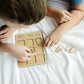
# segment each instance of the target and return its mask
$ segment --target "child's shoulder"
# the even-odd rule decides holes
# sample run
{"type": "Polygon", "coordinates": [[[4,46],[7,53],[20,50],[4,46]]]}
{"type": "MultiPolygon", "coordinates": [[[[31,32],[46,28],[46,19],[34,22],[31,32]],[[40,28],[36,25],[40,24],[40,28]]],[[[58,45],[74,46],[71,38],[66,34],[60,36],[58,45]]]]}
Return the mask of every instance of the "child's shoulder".
{"type": "Polygon", "coordinates": [[[70,1],[74,4],[80,4],[84,3],[84,0],[72,0],[70,1]]]}

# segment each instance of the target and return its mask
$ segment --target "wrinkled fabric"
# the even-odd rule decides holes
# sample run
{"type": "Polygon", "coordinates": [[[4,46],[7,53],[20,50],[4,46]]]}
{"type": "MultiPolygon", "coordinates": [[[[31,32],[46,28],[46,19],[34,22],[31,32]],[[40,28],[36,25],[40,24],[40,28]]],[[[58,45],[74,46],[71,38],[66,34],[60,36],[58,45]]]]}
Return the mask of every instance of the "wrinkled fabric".
{"type": "MultiPolygon", "coordinates": [[[[84,75],[84,20],[82,20],[79,24],[72,29],[64,35],[60,42],[56,45],[52,47],[45,48],[46,52],[47,59],[47,63],[45,64],[33,66],[21,68],[18,68],[17,64],[17,60],[11,55],[7,53],[3,52],[0,52],[0,84],[84,84],[84,79],[83,81],[84,75]],[[67,46],[68,45],[69,45],[76,48],[77,50],[76,52],[71,54],[71,53],[65,51],[65,49],[67,46]],[[62,49],[62,51],[58,53],[54,52],[59,45],[62,49]]],[[[11,43],[15,43],[15,34],[18,34],[32,32],[39,31],[41,30],[43,34],[44,40],[48,34],[52,31],[53,31],[53,29],[57,27],[57,25],[53,19],[48,17],[45,17],[42,21],[35,25],[33,25],[29,28],[28,29],[26,28],[20,29],[15,32],[11,38],[9,42],[11,43]]]]}
{"type": "MultiPolygon", "coordinates": [[[[48,63],[39,65],[27,67],[22,68],[18,68],[17,63],[17,61],[12,55],[5,52],[0,52],[0,84],[84,84],[84,18],[80,23],[65,34],[62,38],[60,42],[56,45],[52,47],[49,47],[45,48],[47,58],[47,62],[48,63]],[[70,45],[70,46],[75,48],[78,50],[74,53],[70,53],[66,51],[65,52],[65,48],[68,46],[66,45],[70,45]],[[58,53],[54,52],[59,45],[62,49],[62,51],[58,53]]],[[[31,25],[30,28],[27,29],[27,28],[20,29],[15,32],[9,41],[9,43],[14,43],[15,45],[15,35],[18,34],[27,33],[31,32],[42,31],[43,35],[44,40],[45,39],[49,33],[55,29],[58,25],[57,24],[53,19],[49,17],[45,17],[44,19],[37,24],[31,25]]],[[[67,9],[66,6],[60,5],[59,7],[63,6],[62,7],[62,8],[67,9]]]]}

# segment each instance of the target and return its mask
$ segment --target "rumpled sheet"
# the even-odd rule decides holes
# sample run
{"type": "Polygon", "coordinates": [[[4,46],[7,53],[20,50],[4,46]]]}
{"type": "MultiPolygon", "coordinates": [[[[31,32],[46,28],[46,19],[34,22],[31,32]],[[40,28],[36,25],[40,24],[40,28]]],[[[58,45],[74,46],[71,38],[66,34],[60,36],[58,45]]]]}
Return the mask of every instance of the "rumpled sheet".
{"type": "MultiPolygon", "coordinates": [[[[21,68],[18,68],[17,63],[17,61],[12,55],[5,52],[0,52],[0,84],[84,84],[84,20],[82,20],[78,25],[73,28],[63,36],[60,42],[56,45],[52,47],[49,47],[45,48],[47,59],[47,63],[45,64],[33,66],[21,68]],[[70,53],[65,51],[65,49],[67,46],[68,45],[69,45],[76,48],[78,50],[74,53],[70,53]],[[62,51],[58,53],[54,52],[59,45],[62,49],[62,51]]],[[[45,39],[48,34],[55,28],[58,26],[54,20],[55,19],[53,19],[49,17],[45,17],[44,19],[37,24],[31,25],[30,28],[26,28],[20,29],[15,32],[14,33],[9,42],[10,43],[14,43],[15,45],[15,35],[18,34],[32,32],[38,31],[42,31],[44,39],[45,39]]]]}

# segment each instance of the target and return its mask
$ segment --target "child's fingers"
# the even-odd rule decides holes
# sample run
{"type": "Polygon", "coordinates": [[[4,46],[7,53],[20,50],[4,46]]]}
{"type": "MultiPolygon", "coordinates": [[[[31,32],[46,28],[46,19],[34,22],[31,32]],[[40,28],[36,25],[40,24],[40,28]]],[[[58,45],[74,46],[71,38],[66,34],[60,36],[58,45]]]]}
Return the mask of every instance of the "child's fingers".
{"type": "Polygon", "coordinates": [[[24,60],[18,60],[21,61],[26,61],[31,60],[31,56],[29,59],[29,57],[25,57],[24,60]]]}
{"type": "Polygon", "coordinates": [[[47,48],[48,47],[51,45],[52,41],[50,39],[46,44],[47,48]]]}
{"type": "Polygon", "coordinates": [[[25,58],[24,62],[25,61],[31,60],[32,57],[25,57],[25,58]]]}
{"type": "Polygon", "coordinates": [[[29,56],[33,56],[37,54],[34,53],[28,53],[26,54],[27,58],[29,56]]]}
{"type": "Polygon", "coordinates": [[[70,17],[72,17],[72,14],[66,11],[65,14],[69,16],[70,17]]]}
{"type": "Polygon", "coordinates": [[[49,40],[48,36],[45,40],[43,47],[47,46],[46,45],[49,40]]]}
{"type": "Polygon", "coordinates": [[[1,35],[0,34],[0,39],[3,39],[8,37],[8,35],[9,34],[5,33],[1,35]]]}
{"type": "Polygon", "coordinates": [[[52,41],[50,45],[51,46],[55,45],[54,44],[54,41],[52,41]]]}
{"type": "Polygon", "coordinates": [[[71,19],[71,17],[67,16],[63,19],[65,19],[65,21],[70,21],[71,19]]]}
{"type": "Polygon", "coordinates": [[[26,48],[26,51],[30,53],[33,52],[28,48],[26,48]]]}
{"type": "Polygon", "coordinates": [[[62,23],[66,21],[64,20],[66,19],[62,18],[59,23],[62,23]]]}
{"type": "Polygon", "coordinates": [[[48,38],[46,45],[48,47],[49,47],[52,41],[48,38]]]}
{"type": "Polygon", "coordinates": [[[53,41],[52,42],[50,46],[52,46],[57,45],[55,43],[57,42],[53,41]]]}
{"type": "Polygon", "coordinates": [[[7,38],[1,39],[0,40],[1,43],[7,43],[8,41],[8,36],[7,38]]]}
{"type": "Polygon", "coordinates": [[[0,31],[0,34],[6,33],[8,30],[8,28],[3,29],[5,30],[0,31]]]}
{"type": "Polygon", "coordinates": [[[19,60],[22,61],[27,61],[31,59],[32,57],[33,56],[37,54],[34,53],[25,53],[25,56],[23,60],[19,60]]]}
{"type": "Polygon", "coordinates": [[[55,42],[55,44],[56,46],[57,42],[55,42]]]}

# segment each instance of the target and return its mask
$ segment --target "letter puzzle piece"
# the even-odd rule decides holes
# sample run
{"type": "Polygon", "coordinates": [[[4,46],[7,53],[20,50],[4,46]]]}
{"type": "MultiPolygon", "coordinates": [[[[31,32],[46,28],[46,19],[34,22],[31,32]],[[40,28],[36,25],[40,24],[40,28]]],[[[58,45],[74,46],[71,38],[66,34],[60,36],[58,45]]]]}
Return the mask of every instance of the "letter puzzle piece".
{"type": "Polygon", "coordinates": [[[63,48],[58,47],[57,46],[56,51],[57,53],[63,50],[61,49],[63,48]]]}
{"type": "Polygon", "coordinates": [[[72,46],[67,46],[65,50],[70,53],[72,53],[76,52],[76,48],[70,47],[72,46]]]}
{"type": "Polygon", "coordinates": [[[29,66],[34,65],[46,63],[46,58],[45,51],[43,47],[43,39],[41,31],[37,31],[39,32],[35,32],[23,34],[19,34],[15,36],[16,42],[16,44],[23,45],[29,48],[31,48],[29,49],[36,53],[36,56],[32,56],[31,60],[24,62],[25,61],[21,62],[23,61],[18,61],[18,66],[21,67],[29,66]]]}

